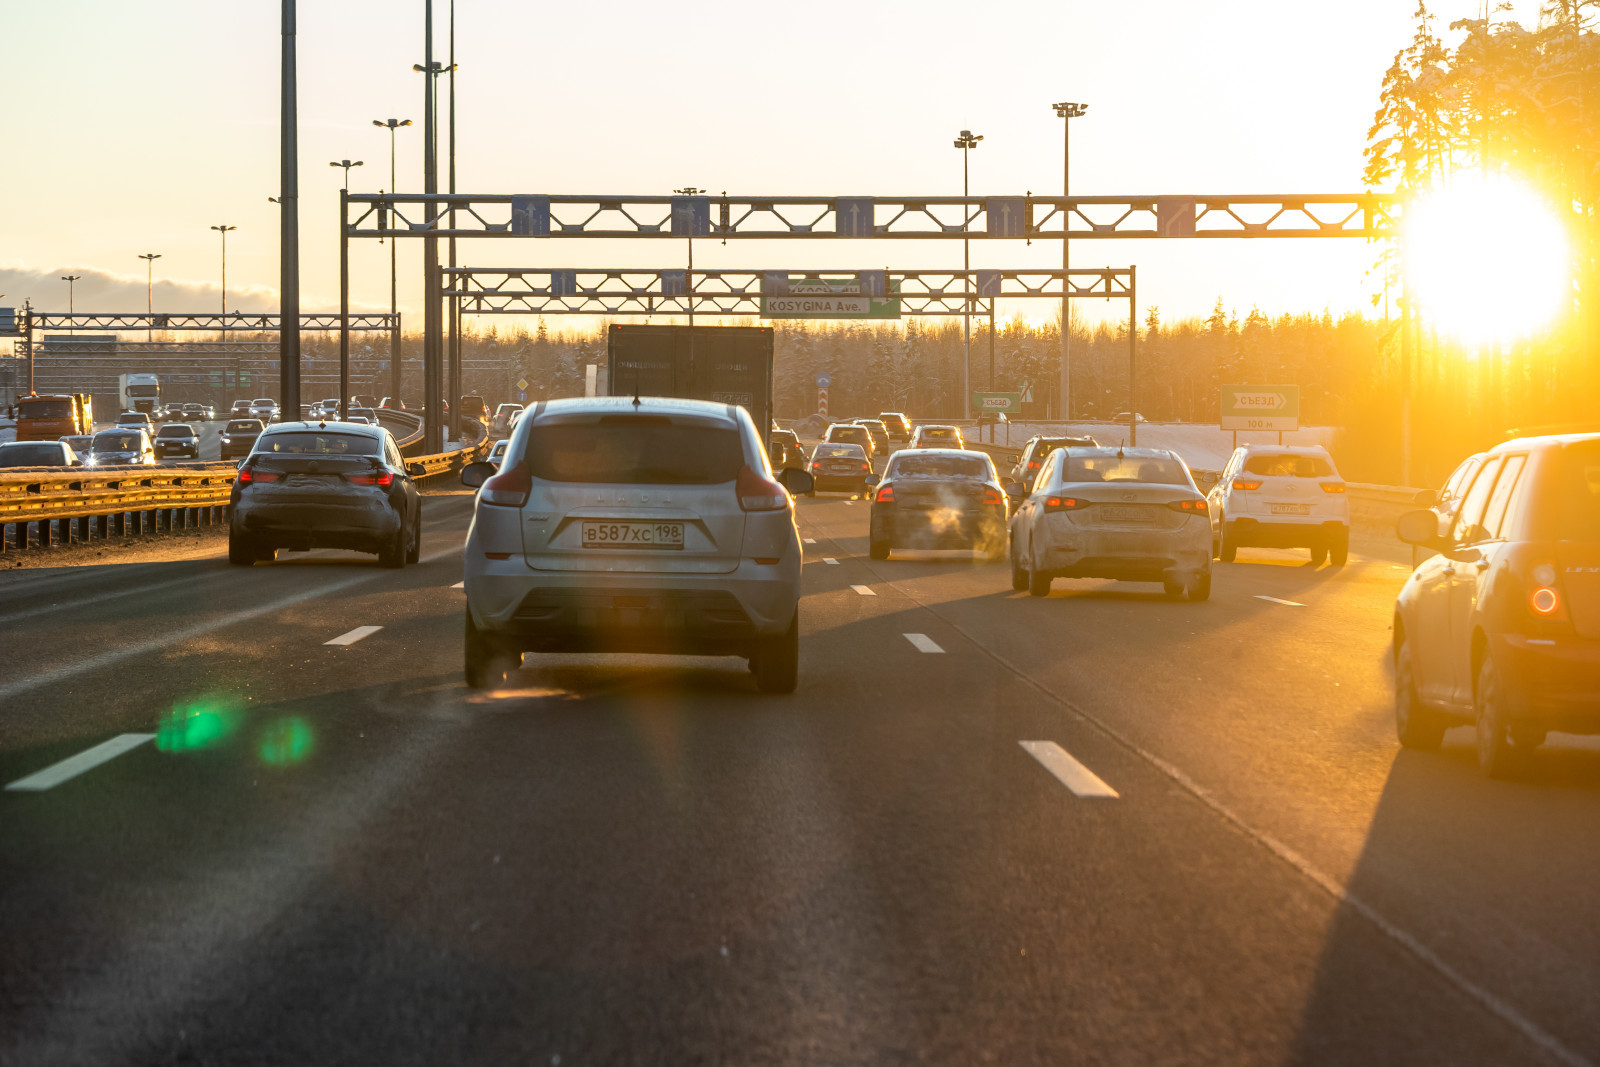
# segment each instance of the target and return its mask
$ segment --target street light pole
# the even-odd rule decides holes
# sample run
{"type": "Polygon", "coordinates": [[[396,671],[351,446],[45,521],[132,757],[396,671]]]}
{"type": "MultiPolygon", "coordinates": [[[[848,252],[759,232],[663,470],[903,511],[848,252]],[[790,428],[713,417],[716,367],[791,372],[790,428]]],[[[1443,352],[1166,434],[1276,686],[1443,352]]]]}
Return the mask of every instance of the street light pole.
{"type": "Polygon", "coordinates": [[[364,161],[352,161],[348,159],[344,159],[340,161],[334,161],[329,163],[329,167],[340,167],[344,168],[344,191],[348,193],[349,172],[352,167],[357,167],[362,166],[364,161]]]}
{"type": "Polygon", "coordinates": [[[296,0],[282,0],[280,192],[280,339],[279,343],[280,401],[289,419],[298,419],[300,412],[300,302],[299,279],[296,25],[296,0]]]}
{"type": "MultiPolygon", "coordinates": [[[[1063,289],[1060,346],[1059,393],[1060,399],[1058,417],[1070,421],[1070,401],[1071,395],[1070,372],[1070,276],[1064,276],[1063,289]]],[[[1059,102],[1052,105],[1056,115],[1064,120],[1063,197],[1069,197],[1070,169],[1070,120],[1084,115],[1089,105],[1083,103],[1059,102]]],[[[1069,271],[1070,257],[1070,212],[1063,206],[1062,270],[1069,271]]]]}
{"type": "MultiPolygon", "coordinates": [[[[450,302],[450,365],[447,394],[456,397],[456,403],[451,409],[450,427],[452,439],[460,440],[460,399],[462,392],[460,317],[459,299],[452,298],[450,302]]],[[[455,0],[450,0],[449,18],[448,93],[449,126],[448,135],[448,192],[453,195],[456,191],[456,175],[455,44],[455,0]]],[[[457,266],[456,240],[453,235],[448,241],[448,265],[453,269],[457,266]]],[[[453,202],[449,212],[450,228],[455,229],[456,215],[453,202]]]]}
{"type": "Polygon", "coordinates": [[[74,290],[76,281],[81,280],[82,276],[74,275],[69,275],[65,276],[61,276],[61,280],[68,282],[69,286],[69,316],[74,313],[74,290]]]}
{"type": "MultiPolygon", "coordinates": [[[[401,400],[402,378],[400,330],[392,317],[391,322],[390,355],[391,385],[390,392],[397,402],[401,400]]],[[[391,135],[391,170],[390,193],[397,192],[395,153],[395,130],[400,127],[412,125],[412,120],[391,118],[387,120],[372,120],[373,125],[387,128],[391,135]]],[[[391,241],[391,316],[397,317],[397,242],[391,241]]]]}
{"type": "MultiPolygon", "coordinates": [[[[226,305],[226,233],[237,229],[237,226],[225,225],[213,225],[209,228],[221,234],[221,312],[225,316],[227,312],[226,305]]],[[[224,335],[226,327],[224,318],[224,335]]]]}
{"type": "MultiPolygon", "coordinates": [[[[442,375],[443,348],[439,278],[439,249],[435,223],[438,217],[437,203],[429,199],[424,214],[427,234],[424,238],[425,299],[424,304],[424,353],[423,357],[426,448],[433,453],[444,451],[444,383],[442,375]]],[[[423,64],[414,64],[413,71],[425,73],[424,92],[424,193],[430,197],[437,194],[437,140],[436,77],[446,69],[433,61],[433,0],[425,0],[425,55],[423,64]]]]}
{"type": "MultiPolygon", "coordinates": [[[[966,299],[963,320],[963,331],[964,349],[961,410],[964,418],[971,418],[970,397],[970,319],[972,308],[971,296],[966,299]]],[[[962,130],[952,144],[963,152],[963,198],[969,196],[968,167],[968,152],[984,139],[982,135],[974,135],[970,130],[962,130]]],[[[964,270],[970,275],[969,239],[963,236],[963,258],[964,270]]],[[[963,213],[962,232],[967,233],[970,206],[963,202],[962,209],[963,213]]],[[[971,283],[968,277],[967,285],[970,292],[971,283]]]]}
{"type": "MultiPolygon", "coordinates": [[[[161,254],[147,253],[137,256],[147,262],[147,316],[153,317],[153,260],[161,258],[161,254]]],[[[147,322],[147,341],[153,341],[153,322],[147,322]]]]}
{"type": "MultiPolygon", "coordinates": [[[[694,306],[692,273],[693,263],[693,221],[689,227],[690,235],[687,239],[687,268],[685,284],[686,304],[688,311],[688,324],[691,328],[691,346],[692,344],[692,328],[694,324],[694,306]]],[[[691,186],[672,190],[677,195],[691,197],[705,194],[707,190],[691,186]]]]}

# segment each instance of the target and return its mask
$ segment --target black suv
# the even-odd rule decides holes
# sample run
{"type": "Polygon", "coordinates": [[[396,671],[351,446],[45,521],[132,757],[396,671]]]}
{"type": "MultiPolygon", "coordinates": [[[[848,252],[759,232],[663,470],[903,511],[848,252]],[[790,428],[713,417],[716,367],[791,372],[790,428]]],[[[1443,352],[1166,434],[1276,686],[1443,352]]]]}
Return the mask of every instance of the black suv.
{"type": "Polygon", "coordinates": [[[1435,507],[1402,515],[1395,527],[1401,540],[1439,552],[1418,566],[1397,599],[1393,628],[1397,732],[1404,747],[1434,750],[1450,725],[1476,724],[1478,764],[1488,776],[1507,776],[1551,731],[1600,735],[1600,433],[1520,438],[1489,449],[1457,490],[1453,518],[1444,523],[1430,491],[1420,500],[1435,507]]]}
{"type": "Polygon", "coordinates": [[[1017,464],[1009,476],[1027,490],[1031,490],[1032,485],[1049,454],[1058,447],[1098,447],[1097,439],[1089,436],[1077,437],[1059,437],[1035,436],[1027,441],[1017,464]]]}
{"type": "Polygon", "coordinates": [[[171,422],[162,426],[154,438],[155,455],[158,460],[169,458],[185,458],[198,460],[200,456],[200,442],[198,433],[190,423],[171,422]]]}

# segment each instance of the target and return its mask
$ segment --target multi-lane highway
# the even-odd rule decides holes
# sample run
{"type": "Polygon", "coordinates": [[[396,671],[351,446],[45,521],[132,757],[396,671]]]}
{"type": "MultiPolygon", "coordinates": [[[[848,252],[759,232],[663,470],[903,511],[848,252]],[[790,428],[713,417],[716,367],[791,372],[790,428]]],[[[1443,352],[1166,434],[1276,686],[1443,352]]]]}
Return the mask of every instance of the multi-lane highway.
{"type": "Polygon", "coordinates": [[[461,556],[472,496],[446,491],[427,497],[421,566],[395,572],[353,553],[292,554],[247,570],[227,566],[220,537],[116,566],[63,566],[0,575],[0,1063],[765,1064],[1600,1063],[1599,746],[1556,737],[1522,781],[1488,781],[1475,771],[1471,731],[1453,731],[1440,755],[1401,752],[1394,740],[1387,655],[1391,606],[1408,570],[1375,546],[1342,570],[1309,567],[1302,554],[1246,550],[1218,570],[1209,603],[1168,601],[1156,587],[1061,581],[1047,600],[1011,592],[1007,567],[947,555],[869,562],[865,502],[818,496],[797,510],[806,552],[800,690],[790,698],[759,695],[741,661],[532,655],[502,691],[475,695],[461,684],[461,556]]]}

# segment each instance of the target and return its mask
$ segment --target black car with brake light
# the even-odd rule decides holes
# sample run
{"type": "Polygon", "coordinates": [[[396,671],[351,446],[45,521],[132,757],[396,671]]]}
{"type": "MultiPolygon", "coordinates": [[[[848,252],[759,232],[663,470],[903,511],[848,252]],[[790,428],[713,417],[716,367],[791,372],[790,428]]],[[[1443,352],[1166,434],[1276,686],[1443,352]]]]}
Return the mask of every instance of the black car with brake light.
{"type": "Polygon", "coordinates": [[[978,452],[949,449],[922,449],[897,452],[891,459],[872,497],[868,554],[874,559],[887,559],[891,551],[898,549],[960,549],[981,551],[990,561],[1004,558],[1009,505],[990,456],[978,452]]]}
{"type": "Polygon", "coordinates": [[[377,554],[384,566],[397,568],[420,560],[420,498],[409,469],[389,432],[378,427],[338,422],[278,424],[260,434],[237,474],[230,498],[229,563],[244,565],[274,558],[278,549],[305,550],[330,547],[377,554]]]}

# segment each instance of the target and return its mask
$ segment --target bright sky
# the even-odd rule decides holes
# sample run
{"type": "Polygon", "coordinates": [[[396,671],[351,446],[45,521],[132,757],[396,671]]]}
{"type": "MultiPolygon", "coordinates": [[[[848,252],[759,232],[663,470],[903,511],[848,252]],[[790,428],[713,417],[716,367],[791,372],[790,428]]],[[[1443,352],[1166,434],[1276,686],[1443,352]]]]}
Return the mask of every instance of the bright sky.
{"type": "MultiPolygon", "coordinates": [[[[458,189],[464,192],[661,194],[686,183],[742,195],[927,195],[960,193],[961,159],[950,140],[963,127],[986,136],[971,158],[974,195],[1060,191],[1061,124],[1048,105],[1061,98],[1089,102],[1089,115],[1073,122],[1073,193],[1089,194],[1350,192],[1359,189],[1362,149],[1383,72],[1410,35],[1415,0],[1349,0],[1333,7],[1269,0],[1077,0],[794,5],[735,2],[530,5],[522,0],[457,0],[458,189]]],[[[66,310],[66,273],[79,274],[78,310],[142,310],[145,252],[157,252],[155,310],[209,310],[218,306],[218,222],[238,226],[228,240],[229,308],[276,308],[279,91],[279,4],[202,0],[15,0],[4,15],[8,39],[22,43],[0,68],[0,112],[18,150],[6,162],[0,236],[0,303],[66,310]]],[[[394,116],[418,121],[398,134],[400,189],[421,192],[421,128],[423,0],[301,0],[299,18],[302,308],[337,308],[339,170],[329,160],[360,159],[352,189],[388,188],[388,134],[370,121],[394,116]]],[[[1363,308],[1373,250],[1359,241],[1074,242],[1074,266],[1139,265],[1141,304],[1159,304],[1165,318],[1205,314],[1218,295],[1242,311],[1363,308]]],[[[789,268],[958,265],[959,242],[700,243],[696,266],[789,268]]],[[[681,267],[683,242],[528,241],[463,244],[462,263],[498,265],[681,267]]],[[[388,248],[355,243],[352,296],[358,308],[388,305],[388,248]]],[[[976,243],[974,266],[1051,265],[1060,246],[976,243]]],[[[414,313],[420,286],[421,242],[401,244],[401,310],[414,313]]],[[[1479,0],[1435,0],[1440,26],[1479,10],[1479,0]]],[[[436,0],[436,59],[446,59],[448,0],[436,0]]],[[[1516,12],[1531,25],[1538,4],[1524,1],[1516,12]]]]}

